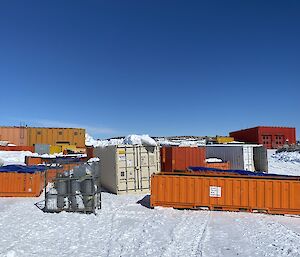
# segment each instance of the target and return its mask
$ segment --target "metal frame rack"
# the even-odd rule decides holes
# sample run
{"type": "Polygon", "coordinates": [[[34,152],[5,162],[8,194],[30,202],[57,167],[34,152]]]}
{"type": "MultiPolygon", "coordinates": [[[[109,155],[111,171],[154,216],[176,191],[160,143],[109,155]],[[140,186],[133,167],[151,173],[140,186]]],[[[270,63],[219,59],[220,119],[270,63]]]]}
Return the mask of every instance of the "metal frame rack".
{"type": "MultiPolygon", "coordinates": [[[[44,192],[45,200],[36,203],[36,206],[44,212],[57,213],[62,211],[71,212],[77,212],[89,214],[92,213],[96,214],[96,210],[101,208],[101,188],[99,178],[95,169],[97,169],[97,163],[81,163],[75,168],[78,169],[78,173],[67,171],[58,172],[56,176],[52,181],[52,185],[48,183],[47,170],[44,177],[45,181],[44,192]],[[84,172],[88,164],[93,171],[92,174],[88,175],[84,172]]],[[[48,167],[54,168],[54,165],[57,169],[57,165],[50,164],[48,167]]]]}

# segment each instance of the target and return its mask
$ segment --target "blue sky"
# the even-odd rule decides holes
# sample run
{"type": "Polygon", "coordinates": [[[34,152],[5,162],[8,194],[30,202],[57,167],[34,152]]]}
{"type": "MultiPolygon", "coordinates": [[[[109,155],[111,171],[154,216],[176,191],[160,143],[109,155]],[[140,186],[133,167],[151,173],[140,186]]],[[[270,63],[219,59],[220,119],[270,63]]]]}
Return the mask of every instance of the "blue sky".
{"type": "Polygon", "coordinates": [[[230,131],[258,125],[273,125],[294,126],[300,130],[300,1],[106,1],[13,1],[0,1],[0,83],[1,87],[0,116],[2,125],[17,125],[22,122],[32,126],[74,126],[85,127],[94,137],[103,138],[132,133],[156,135],[226,135],[230,131]]]}

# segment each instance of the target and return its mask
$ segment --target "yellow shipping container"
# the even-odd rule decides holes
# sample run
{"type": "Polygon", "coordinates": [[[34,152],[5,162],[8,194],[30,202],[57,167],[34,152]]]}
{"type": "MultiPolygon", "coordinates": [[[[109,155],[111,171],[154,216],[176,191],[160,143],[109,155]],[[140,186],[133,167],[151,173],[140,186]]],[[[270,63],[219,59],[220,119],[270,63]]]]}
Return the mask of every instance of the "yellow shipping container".
{"type": "Polygon", "coordinates": [[[49,144],[54,146],[57,145],[74,145],[77,147],[85,147],[85,129],[77,128],[27,128],[28,132],[28,144],[29,146],[33,146],[36,144],[49,144]]]}
{"type": "Polygon", "coordinates": [[[228,143],[234,141],[234,139],[235,138],[231,137],[219,136],[221,137],[216,137],[216,139],[217,143],[221,144],[228,143]]]}
{"type": "Polygon", "coordinates": [[[51,145],[50,148],[50,154],[61,153],[62,151],[62,147],[58,145],[51,145]]]}
{"type": "Polygon", "coordinates": [[[62,153],[65,149],[66,150],[76,151],[77,149],[76,145],[61,144],[61,146],[59,143],[59,146],[61,147],[62,153]]]}

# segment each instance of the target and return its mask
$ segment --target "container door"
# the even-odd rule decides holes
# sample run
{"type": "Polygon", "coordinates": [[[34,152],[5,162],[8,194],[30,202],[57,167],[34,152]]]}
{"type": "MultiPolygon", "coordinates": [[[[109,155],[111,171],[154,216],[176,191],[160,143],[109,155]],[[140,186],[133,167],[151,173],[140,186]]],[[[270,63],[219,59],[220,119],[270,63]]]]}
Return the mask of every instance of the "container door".
{"type": "Polygon", "coordinates": [[[255,171],[254,164],[253,151],[253,147],[249,146],[244,146],[243,148],[244,164],[244,169],[250,171],[255,171]]]}
{"type": "Polygon", "coordinates": [[[136,178],[135,165],[136,167],[135,153],[134,149],[131,147],[126,147],[122,148],[118,148],[117,151],[118,151],[117,155],[118,167],[119,167],[118,172],[119,172],[118,179],[118,189],[119,191],[123,191],[136,190],[138,186],[136,183],[136,178]]]}
{"type": "Polygon", "coordinates": [[[160,165],[156,160],[157,156],[157,148],[155,147],[148,146],[146,147],[139,147],[139,157],[140,170],[140,189],[149,189],[150,187],[150,183],[151,175],[157,171],[157,166],[160,165]]]}
{"type": "Polygon", "coordinates": [[[254,147],[253,152],[254,158],[255,170],[258,171],[263,171],[267,172],[268,170],[268,166],[267,149],[265,147],[261,146],[262,147],[254,147]]]}

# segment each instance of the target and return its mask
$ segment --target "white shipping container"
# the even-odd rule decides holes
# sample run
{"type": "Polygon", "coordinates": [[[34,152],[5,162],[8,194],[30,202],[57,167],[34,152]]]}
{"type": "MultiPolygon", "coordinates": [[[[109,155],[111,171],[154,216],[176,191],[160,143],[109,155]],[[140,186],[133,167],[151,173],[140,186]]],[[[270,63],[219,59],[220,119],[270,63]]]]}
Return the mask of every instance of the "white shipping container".
{"type": "Polygon", "coordinates": [[[150,192],[150,181],[152,173],[160,172],[160,149],[156,146],[141,146],[127,145],[117,146],[111,145],[113,146],[99,147],[95,148],[94,151],[96,157],[100,158],[100,180],[103,187],[111,192],[115,194],[141,192],[146,193],[150,192]]]}
{"type": "MultiPolygon", "coordinates": [[[[244,170],[252,171],[256,171],[255,163],[259,162],[254,160],[254,148],[262,148],[262,145],[223,145],[206,145],[206,158],[218,158],[224,161],[230,161],[231,169],[244,170]]],[[[266,167],[266,170],[260,170],[263,171],[267,171],[267,161],[267,156],[260,155],[259,158],[260,158],[259,163],[266,163],[263,167],[266,167]]]]}

